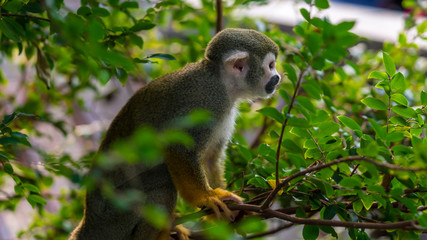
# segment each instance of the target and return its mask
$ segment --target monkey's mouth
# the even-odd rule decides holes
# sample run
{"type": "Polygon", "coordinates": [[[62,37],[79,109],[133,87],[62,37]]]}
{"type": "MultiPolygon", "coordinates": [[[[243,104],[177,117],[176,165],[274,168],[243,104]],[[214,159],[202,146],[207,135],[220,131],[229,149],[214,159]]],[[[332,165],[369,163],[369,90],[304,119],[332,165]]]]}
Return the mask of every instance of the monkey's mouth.
{"type": "Polygon", "coordinates": [[[266,90],[267,94],[270,94],[274,92],[275,88],[278,84],[280,80],[280,77],[277,75],[276,75],[272,77],[266,85],[265,88],[265,92],[266,90]]]}

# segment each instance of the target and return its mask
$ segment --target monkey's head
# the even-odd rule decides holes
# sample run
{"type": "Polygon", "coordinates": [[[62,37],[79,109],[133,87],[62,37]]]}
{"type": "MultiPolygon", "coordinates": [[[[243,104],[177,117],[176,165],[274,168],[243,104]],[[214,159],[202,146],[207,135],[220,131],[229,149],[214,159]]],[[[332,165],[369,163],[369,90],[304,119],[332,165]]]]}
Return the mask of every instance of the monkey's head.
{"type": "Polygon", "coordinates": [[[254,30],[244,29],[225,29],[217,34],[210,42],[206,49],[205,56],[208,61],[212,62],[216,65],[221,67],[222,79],[225,79],[227,87],[233,91],[237,98],[242,98],[253,99],[259,97],[269,97],[275,92],[276,87],[279,83],[281,78],[275,68],[276,60],[278,53],[278,46],[269,38],[263,34],[254,30]]]}

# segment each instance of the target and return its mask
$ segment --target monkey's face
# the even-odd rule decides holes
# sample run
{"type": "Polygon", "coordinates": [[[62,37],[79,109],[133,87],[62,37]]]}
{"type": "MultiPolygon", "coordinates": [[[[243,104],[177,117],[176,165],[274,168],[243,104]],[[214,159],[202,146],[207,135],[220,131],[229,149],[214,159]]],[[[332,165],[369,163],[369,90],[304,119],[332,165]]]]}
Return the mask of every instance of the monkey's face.
{"type": "Polygon", "coordinates": [[[276,58],[274,54],[272,53],[268,53],[264,58],[262,64],[262,73],[263,71],[261,82],[261,86],[258,87],[263,89],[260,92],[261,97],[268,97],[272,95],[275,91],[277,86],[279,85],[281,78],[275,67],[276,65],[276,58]]]}
{"type": "Polygon", "coordinates": [[[247,52],[243,51],[234,51],[225,60],[225,76],[223,76],[226,82],[227,88],[232,98],[239,99],[237,98],[249,99],[253,99],[261,97],[263,98],[270,97],[275,91],[280,82],[281,78],[275,67],[276,59],[275,54],[269,52],[263,59],[256,55],[251,55],[247,52]]]}

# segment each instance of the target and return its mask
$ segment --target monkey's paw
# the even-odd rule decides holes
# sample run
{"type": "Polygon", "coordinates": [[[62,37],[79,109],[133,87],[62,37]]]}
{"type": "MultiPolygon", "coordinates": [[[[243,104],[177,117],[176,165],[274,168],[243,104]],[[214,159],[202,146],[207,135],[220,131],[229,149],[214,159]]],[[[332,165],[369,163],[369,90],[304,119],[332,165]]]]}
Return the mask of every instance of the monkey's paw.
{"type": "Polygon", "coordinates": [[[189,230],[182,225],[176,225],[173,230],[177,232],[176,233],[178,237],[179,240],[189,240],[190,234],[191,236],[190,230],[189,230]]]}
{"type": "Polygon", "coordinates": [[[221,188],[217,188],[215,189],[211,189],[205,196],[201,196],[200,201],[195,205],[208,207],[212,209],[218,218],[222,218],[221,211],[219,210],[222,210],[224,214],[230,221],[234,221],[234,215],[233,213],[227,206],[223,201],[227,201],[228,200],[241,204],[243,199],[240,197],[226,190],[220,189],[221,188]]]}

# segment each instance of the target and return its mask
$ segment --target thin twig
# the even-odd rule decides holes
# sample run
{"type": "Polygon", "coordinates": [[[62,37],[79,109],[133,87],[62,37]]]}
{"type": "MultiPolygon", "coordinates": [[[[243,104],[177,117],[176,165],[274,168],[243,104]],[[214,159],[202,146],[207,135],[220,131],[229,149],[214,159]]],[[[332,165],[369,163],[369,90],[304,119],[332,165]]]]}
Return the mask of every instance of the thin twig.
{"type": "Polygon", "coordinates": [[[275,233],[279,232],[290,227],[294,225],[293,223],[287,223],[275,229],[267,231],[262,233],[256,234],[246,237],[246,239],[251,239],[258,238],[274,234],[275,233]]]}
{"type": "MultiPolygon", "coordinates": [[[[277,150],[276,153],[276,186],[278,186],[280,181],[279,178],[279,166],[280,152],[284,134],[284,130],[285,130],[289,117],[288,119],[287,117],[282,125],[281,133],[279,137],[277,150]]],[[[291,101],[289,105],[288,112],[287,112],[289,115],[294,105],[296,97],[299,91],[302,80],[303,77],[306,69],[303,69],[300,73],[298,79],[291,101]]]]}

